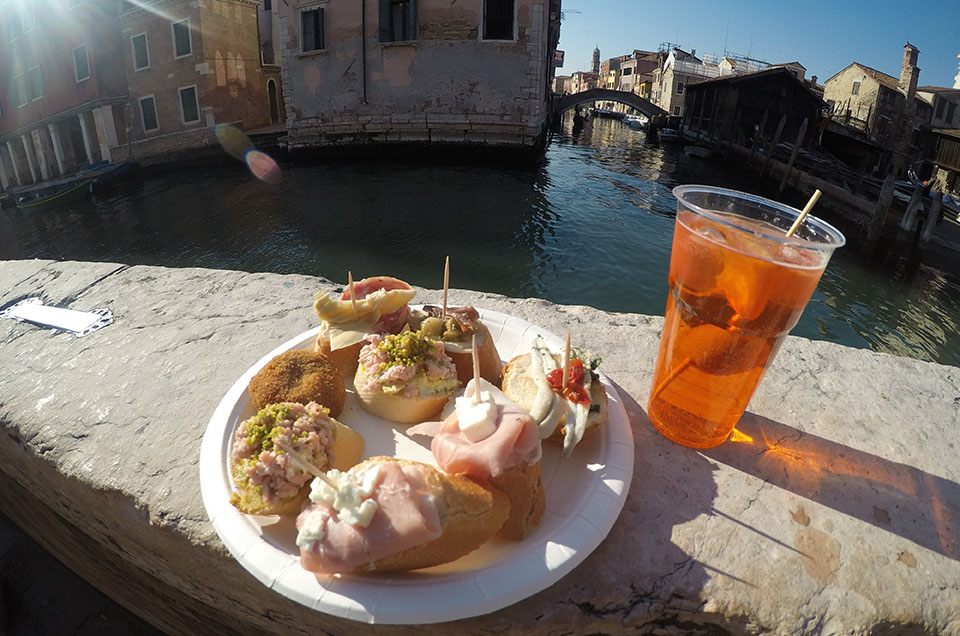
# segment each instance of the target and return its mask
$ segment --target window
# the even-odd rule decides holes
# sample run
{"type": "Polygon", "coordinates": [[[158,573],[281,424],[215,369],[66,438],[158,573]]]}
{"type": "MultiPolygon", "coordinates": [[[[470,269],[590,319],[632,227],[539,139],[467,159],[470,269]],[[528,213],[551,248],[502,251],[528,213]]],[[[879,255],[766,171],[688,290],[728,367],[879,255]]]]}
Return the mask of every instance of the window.
{"type": "Polygon", "coordinates": [[[272,11],[272,0],[263,0],[263,9],[266,11],[272,11]]]}
{"type": "Polygon", "coordinates": [[[682,82],[678,82],[676,88],[676,94],[680,95],[683,94],[684,90],[684,83],[682,82]]]}
{"type": "Polygon", "coordinates": [[[158,129],[157,116],[154,97],[151,95],[139,99],[142,123],[144,132],[158,129]]]}
{"type": "Polygon", "coordinates": [[[34,12],[34,7],[32,3],[25,3],[22,4],[21,12],[22,28],[22,33],[28,33],[34,29],[36,22],[34,12]]]}
{"type": "Polygon", "coordinates": [[[28,103],[26,87],[26,81],[24,73],[12,78],[12,84],[11,91],[14,99],[14,103],[19,107],[26,105],[28,103]]]}
{"type": "Polygon", "coordinates": [[[75,70],[75,78],[78,83],[84,80],[89,79],[90,75],[88,55],[86,45],[84,44],[73,49],[74,64],[75,70]]]}
{"type": "Polygon", "coordinates": [[[681,110],[681,106],[678,105],[673,107],[673,115],[676,116],[680,116],[682,111],[681,110]]]}
{"type": "Polygon", "coordinates": [[[135,71],[146,69],[150,66],[147,36],[145,32],[132,37],[131,39],[134,67],[135,71]]]}
{"type": "Polygon", "coordinates": [[[44,88],[41,68],[36,66],[27,71],[25,80],[26,90],[26,94],[29,101],[35,101],[43,97],[44,93],[44,88]]]}
{"type": "Polygon", "coordinates": [[[200,121],[196,89],[195,85],[179,89],[180,102],[182,118],[183,123],[188,123],[200,121]]]}
{"type": "Polygon", "coordinates": [[[307,52],[321,50],[325,48],[324,35],[324,7],[315,7],[301,10],[300,16],[301,20],[301,52],[307,52]]]}
{"type": "Polygon", "coordinates": [[[936,119],[942,119],[944,113],[945,107],[947,102],[943,99],[939,99],[938,104],[936,110],[936,119]]]}
{"type": "Polygon", "coordinates": [[[514,36],[514,20],[515,4],[514,0],[483,0],[483,23],[482,40],[512,40],[514,36]]]}
{"type": "Polygon", "coordinates": [[[186,19],[171,23],[175,59],[192,54],[192,44],[189,23],[189,19],[186,19]]]}
{"type": "Polygon", "coordinates": [[[957,103],[951,102],[948,106],[945,121],[949,123],[953,121],[955,112],[957,107],[957,103]]]}
{"type": "Polygon", "coordinates": [[[858,95],[861,83],[860,81],[854,81],[852,87],[851,94],[854,95],[858,95]]]}
{"type": "Polygon", "coordinates": [[[623,74],[624,76],[628,76],[632,74],[633,70],[631,67],[627,67],[623,68],[623,74]]]}
{"type": "Polygon", "coordinates": [[[14,9],[8,13],[7,13],[5,21],[7,39],[11,42],[15,40],[23,34],[24,30],[23,23],[20,10],[14,9]]]}
{"type": "Polygon", "coordinates": [[[379,42],[394,42],[415,40],[417,23],[416,16],[416,0],[380,0],[379,42]]]}

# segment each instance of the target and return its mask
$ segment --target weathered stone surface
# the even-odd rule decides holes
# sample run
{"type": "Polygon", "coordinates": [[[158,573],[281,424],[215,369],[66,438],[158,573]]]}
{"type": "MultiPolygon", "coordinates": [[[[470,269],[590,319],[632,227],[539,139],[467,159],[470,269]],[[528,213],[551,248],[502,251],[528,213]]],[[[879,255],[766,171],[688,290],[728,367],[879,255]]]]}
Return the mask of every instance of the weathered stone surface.
{"type": "MultiPolygon", "coordinates": [[[[960,633],[960,455],[956,448],[960,426],[960,369],[793,338],[787,341],[741,423],[737,440],[703,453],[670,444],[653,430],[644,413],[661,322],[658,318],[451,290],[450,303],[468,303],[512,314],[589,345],[603,360],[602,369],[617,383],[628,410],[636,444],[635,475],[624,511],[606,540],[575,572],[547,590],[491,615],[442,625],[370,627],[315,613],[264,588],[226,553],[204,513],[198,474],[199,443],[215,406],[240,373],[277,345],[317,324],[310,307],[314,292],[334,286],[321,278],[95,263],[12,261],[0,263],[0,307],[39,293],[47,304],[79,309],[110,308],[116,323],[85,338],[6,320],[0,324],[0,507],[43,545],[115,599],[170,632],[217,634],[442,634],[455,633],[603,634],[742,633],[811,634],[960,633]]],[[[439,302],[438,290],[420,290],[418,301],[439,302]]]]}

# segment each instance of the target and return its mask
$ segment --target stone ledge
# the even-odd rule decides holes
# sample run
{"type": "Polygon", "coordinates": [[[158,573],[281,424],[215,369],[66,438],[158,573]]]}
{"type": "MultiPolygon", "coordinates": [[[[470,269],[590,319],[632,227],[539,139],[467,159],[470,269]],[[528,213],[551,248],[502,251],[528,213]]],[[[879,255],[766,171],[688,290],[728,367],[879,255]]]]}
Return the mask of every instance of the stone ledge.
{"type": "MultiPolygon", "coordinates": [[[[452,289],[449,302],[473,304],[512,314],[586,344],[603,358],[603,371],[617,383],[634,429],[637,465],[625,509],[606,540],[575,572],[547,590],[491,615],[441,625],[369,627],[319,614],[291,602],[262,586],[225,552],[201,504],[197,464],[200,439],[218,401],[242,371],[276,345],[317,324],[309,305],[316,291],[334,286],[327,280],[304,276],[74,262],[6,261],[0,267],[0,307],[39,293],[48,304],[79,309],[110,308],[116,323],[84,338],[7,320],[0,321],[0,508],[54,554],[112,597],[168,632],[218,634],[428,634],[513,632],[526,634],[747,633],[803,634],[960,633],[960,460],[955,433],[960,427],[960,369],[794,338],[788,339],[740,427],[740,440],[700,454],[674,445],[654,433],[644,413],[661,319],[452,289]]],[[[418,301],[439,302],[438,290],[419,290],[418,301]]]]}

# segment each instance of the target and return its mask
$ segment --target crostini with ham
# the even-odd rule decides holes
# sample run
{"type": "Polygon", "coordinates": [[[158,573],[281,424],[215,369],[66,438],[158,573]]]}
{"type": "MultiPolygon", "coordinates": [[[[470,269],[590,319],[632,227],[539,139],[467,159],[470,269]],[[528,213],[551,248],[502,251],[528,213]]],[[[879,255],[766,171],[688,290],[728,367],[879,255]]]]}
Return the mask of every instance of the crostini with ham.
{"type": "Polygon", "coordinates": [[[465,477],[446,475],[428,464],[388,457],[373,457],[346,471],[328,471],[325,479],[316,478],[311,485],[310,502],[297,518],[298,533],[296,543],[300,550],[302,568],[315,573],[337,573],[374,570],[389,571],[418,569],[447,563],[471,552],[492,538],[509,514],[509,503],[505,495],[494,489],[486,488],[465,477]]]}

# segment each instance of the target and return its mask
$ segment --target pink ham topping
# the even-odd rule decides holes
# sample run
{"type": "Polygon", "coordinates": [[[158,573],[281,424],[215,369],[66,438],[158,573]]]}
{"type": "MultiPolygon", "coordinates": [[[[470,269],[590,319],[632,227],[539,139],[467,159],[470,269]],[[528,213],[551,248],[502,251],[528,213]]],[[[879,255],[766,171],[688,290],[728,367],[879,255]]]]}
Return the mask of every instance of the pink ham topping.
{"type": "Polygon", "coordinates": [[[412,465],[404,465],[394,462],[382,462],[380,466],[379,481],[373,496],[378,506],[369,525],[365,528],[339,520],[336,509],[316,503],[309,504],[297,518],[297,528],[301,527],[309,515],[323,515],[323,536],[311,545],[301,547],[301,564],[307,571],[329,573],[367,569],[377,560],[433,540],[442,534],[438,505],[438,496],[427,483],[423,467],[412,465]]]}
{"type": "MultiPolygon", "coordinates": [[[[434,434],[431,449],[439,467],[448,474],[466,474],[481,478],[497,477],[511,468],[539,461],[541,454],[541,444],[536,423],[526,411],[512,403],[502,404],[497,403],[497,430],[488,437],[476,442],[469,441],[460,430],[458,417],[455,411],[442,423],[436,432],[436,423],[426,423],[408,429],[408,434],[434,434]]],[[[469,397],[473,395],[475,383],[471,382],[464,394],[469,397]]]]}

